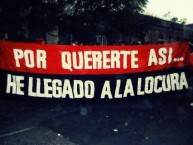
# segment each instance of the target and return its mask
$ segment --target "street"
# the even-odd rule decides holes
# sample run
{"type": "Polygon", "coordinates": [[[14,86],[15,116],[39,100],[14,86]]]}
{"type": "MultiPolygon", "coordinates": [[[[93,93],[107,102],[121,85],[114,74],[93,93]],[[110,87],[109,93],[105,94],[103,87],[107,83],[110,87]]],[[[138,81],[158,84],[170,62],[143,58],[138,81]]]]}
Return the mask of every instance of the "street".
{"type": "Polygon", "coordinates": [[[131,99],[126,102],[99,103],[100,104],[93,103],[89,104],[69,103],[69,104],[61,102],[62,103],[47,101],[40,102],[36,101],[23,101],[15,99],[0,99],[0,144],[3,145],[78,145],[189,145],[193,144],[193,140],[192,136],[193,130],[193,106],[191,105],[192,97],[184,97],[174,96],[176,97],[167,96],[163,97],[151,98],[141,98],[131,99]]]}

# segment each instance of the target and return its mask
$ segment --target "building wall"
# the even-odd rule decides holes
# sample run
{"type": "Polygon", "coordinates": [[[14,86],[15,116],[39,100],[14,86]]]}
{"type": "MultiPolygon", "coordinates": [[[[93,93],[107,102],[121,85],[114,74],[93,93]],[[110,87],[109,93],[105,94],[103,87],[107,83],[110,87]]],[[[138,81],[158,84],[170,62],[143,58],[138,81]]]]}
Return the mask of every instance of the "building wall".
{"type": "Polygon", "coordinates": [[[184,38],[188,39],[189,40],[193,41],[193,24],[189,24],[191,25],[185,25],[184,28],[184,33],[183,34],[184,38]]]}
{"type": "MultiPolygon", "coordinates": [[[[182,40],[184,38],[183,35],[183,25],[169,21],[168,21],[153,17],[151,17],[150,23],[145,25],[150,25],[151,23],[151,28],[146,33],[145,37],[147,39],[148,37],[148,41],[151,43],[159,43],[157,42],[162,41],[166,43],[169,42],[173,42],[182,40]]],[[[145,39],[143,40],[146,41],[145,39]]]]}
{"type": "MultiPolygon", "coordinates": [[[[154,43],[152,44],[158,43],[161,41],[165,43],[170,42],[180,41],[184,39],[183,32],[183,25],[169,21],[168,21],[154,17],[143,15],[142,14],[138,20],[139,22],[143,22],[141,27],[147,28],[145,29],[140,29],[140,27],[138,27],[138,28],[134,35],[133,34],[130,42],[129,42],[130,44],[134,42],[140,42],[145,44],[150,43],[154,43]]],[[[124,40],[128,36],[124,36],[124,40]]]]}
{"type": "MultiPolygon", "coordinates": [[[[158,43],[161,41],[165,43],[169,42],[173,42],[183,40],[184,36],[183,33],[183,25],[169,21],[168,21],[158,18],[145,15],[140,15],[138,21],[138,23],[143,24],[139,26],[136,26],[135,30],[137,30],[133,33],[128,31],[133,31],[128,29],[127,35],[123,35],[122,33],[118,32],[115,34],[108,36],[107,36],[103,34],[95,34],[94,38],[95,39],[91,41],[87,39],[89,38],[84,38],[86,43],[93,45],[97,44],[98,45],[119,45],[124,43],[127,44],[133,44],[138,42],[143,44],[147,44],[149,43],[153,44],[158,43]]],[[[70,34],[70,40],[69,37],[64,37],[66,36],[65,32],[59,32],[65,41],[60,41],[60,42],[69,44],[71,43],[67,41],[71,41],[75,38],[75,34],[70,34]]]]}

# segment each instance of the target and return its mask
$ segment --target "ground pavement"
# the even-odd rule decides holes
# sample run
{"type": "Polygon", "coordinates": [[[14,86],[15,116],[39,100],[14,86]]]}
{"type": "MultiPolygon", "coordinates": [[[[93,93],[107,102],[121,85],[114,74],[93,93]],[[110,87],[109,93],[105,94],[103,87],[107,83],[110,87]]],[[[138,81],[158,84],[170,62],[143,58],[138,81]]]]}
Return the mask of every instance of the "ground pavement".
{"type": "Polygon", "coordinates": [[[0,145],[192,145],[193,143],[193,88],[192,84],[188,92],[174,96],[148,97],[135,98],[122,102],[120,101],[108,103],[97,103],[88,104],[70,103],[43,101],[42,102],[31,100],[5,99],[0,99],[0,145]]]}

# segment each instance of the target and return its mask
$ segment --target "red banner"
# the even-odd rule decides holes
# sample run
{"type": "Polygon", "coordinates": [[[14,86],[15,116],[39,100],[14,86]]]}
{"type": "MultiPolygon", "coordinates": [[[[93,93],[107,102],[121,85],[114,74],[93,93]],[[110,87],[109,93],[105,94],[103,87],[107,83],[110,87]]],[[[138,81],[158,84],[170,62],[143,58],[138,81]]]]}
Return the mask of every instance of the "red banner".
{"type": "Polygon", "coordinates": [[[55,45],[28,43],[7,42],[1,41],[0,44],[0,69],[3,70],[32,73],[43,74],[59,74],[84,75],[113,74],[124,74],[142,72],[158,71],[170,68],[181,67],[188,65],[188,60],[189,44],[185,42],[179,43],[160,44],[150,45],[112,46],[77,46],[55,45]]]}
{"type": "Polygon", "coordinates": [[[54,45],[24,43],[8,42],[0,42],[0,93],[4,95],[16,95],[33,97],[54,98],[93,100],[125,99],[131,96],[152,95],[186,90],[189,88],[185,69],[189,62],[189,44],[184,42],[180,43],[161,44],[151,45],[123,46],[76,46],[54,45]]]}
{"type": "Polygon", "coordinates": [[[189,69],[193,70],[193,53],[190,53],[189,56],[189,69]]]}

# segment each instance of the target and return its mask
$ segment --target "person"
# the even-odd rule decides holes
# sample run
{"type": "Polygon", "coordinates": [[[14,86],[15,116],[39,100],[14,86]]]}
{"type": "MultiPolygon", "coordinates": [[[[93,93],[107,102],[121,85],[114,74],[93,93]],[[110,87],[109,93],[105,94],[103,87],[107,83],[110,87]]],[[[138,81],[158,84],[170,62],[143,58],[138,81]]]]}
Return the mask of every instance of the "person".
{"type": "Polygon", "coordinates": [[[5,33],[1,36],[0,40],[4,41],[8,40],[8,33],[7,32],[5,33]]]}
{"type": "Polygon", "coordinates": [[[42,37],[38,38],[37,39],[37,43],[44,44],[45,44],[45,39],[42,37]]]}
{"type": "Polygon", "coordinates": [[[121,41],[121,46],[125,46],[125,42],[123,41],[121,41]]]}
{"type": "Polygon", "coordinates": [[[141,41],[137,41],[137,45],[141,45],[141,41]]]}
{"type": "Polygon", "coordinates": [[[189,43],[190,51],[190,53],[193,52],[193,44],[189,39],[185,38],[182,40],[189,43]]]}
{"type": "Polygon", "coordinates": [[[162,39],[158,39],[157,45],[158,44],[164,44],[164,40],[162,39]]]}
{"type": "Polygon", "coordinates": [[[134,41],[130,44],[132,45],[136,45],[137,44],[136,41],[134,41]]]}
{"type": "Polygon", "coordinates": [[[75,39],[75,40],[71,42],[72,47],[73,46],[77,46],[78,44],[78,40],[75,39]]]}
{"type": "Polygon", "coordinates": [[[190,41],[188,41],[190,46],[190,52],[193,52],[193,43],[190,41]]]}

